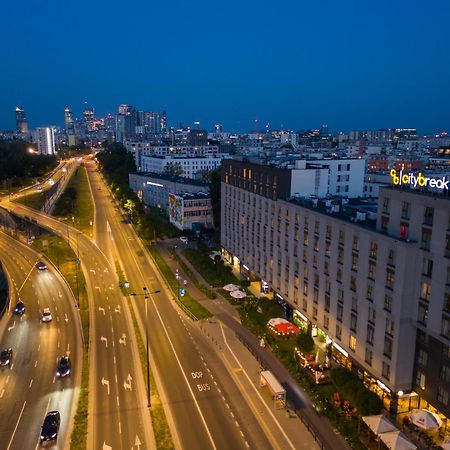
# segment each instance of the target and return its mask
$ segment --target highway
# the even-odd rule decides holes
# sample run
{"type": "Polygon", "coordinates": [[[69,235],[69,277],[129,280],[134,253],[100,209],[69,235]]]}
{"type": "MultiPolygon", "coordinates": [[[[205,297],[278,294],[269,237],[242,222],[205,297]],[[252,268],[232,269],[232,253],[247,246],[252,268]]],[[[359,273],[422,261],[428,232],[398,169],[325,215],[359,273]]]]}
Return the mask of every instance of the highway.
{"type": "Polygon", "coordinates": [[[0,369],[0,403],[2,410],[0,425],[0,441],[4,450],[13,450],[33,449],[37,446],[42,422],[48,410],[59,410],[61,415],[61,425],[57,443],[48,448],[61,449],[68,448],[81,377],[82,345],[80,322],[73,295],[66,283],[57,270],[48,263],[48,270],[38,271],[34,265],[40,259],[39,254],[31,248],[0,232],[0,257],[9,277],[11,293],[11,310],[19,299],[26,304],[26,313],[22,316],[14,316],[9,310],[3,318],[0,334],[0,349],[13,348],[13,366],[0,369]],[[62,379],[55,378],[57,359],[68,352],[71,359],[73,371],[69,377],[62,379]],[[40,323],[40,311],[47,306],[52,314],[52,321],[48,323],[40,323]]]}
{"type": "MultiPolygon", "coordinates": [[[[159,294],[149,296],[148,305],[148,314],[150,334],[151,366],[158,382],[159,390],[165,404],[177,448],[191,449],[196,448],[206,449],[273,448],[254,413],[243,399],[235,383],[220,359],[214,357],[208,348],[203,345],[197,345],[197,341],[206,340],[184,317],[172,300],[172,296],[156,274],[154,267],[136,235],[132,226],[124,221],[94,165],[94,163],[87,164],[89,177],[96,206],[96,225],[104,225],[96,229],[94,234],[96,242],[110,255],[111,261],[119,261],[130,284],[130,291],[142,295],[144,286],[150,291],[161,290],[159,294]]],[[[144,297],[132,297],[141,326],[145,324],[144,297]]]]}
{"type": "Polygon", "coordinates": [[[54,230],[63,237],[69,236],[71,246],[78,254],[86,281],[90,305],[90,362],[88,442],[88,449],[108,449],[153,448],[153,438],[149,413],[146,406],[144,386],[136,348],[134,344],[134,333],[124,299],[119,289],[114,267],[110,265],[106,257],[93,241],[75,229],[43,213],[33,210],[22,205],[5,201],[1,204],[7,209],[13,210],[19,215],[31,217],[41,225],[54,230]]]}

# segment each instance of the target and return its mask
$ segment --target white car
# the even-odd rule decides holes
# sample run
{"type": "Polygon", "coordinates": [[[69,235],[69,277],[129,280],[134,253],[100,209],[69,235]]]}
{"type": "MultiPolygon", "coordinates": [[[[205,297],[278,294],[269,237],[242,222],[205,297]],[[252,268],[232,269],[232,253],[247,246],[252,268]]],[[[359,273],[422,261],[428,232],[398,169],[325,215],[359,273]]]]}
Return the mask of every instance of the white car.
{"type": "Polygon", "coordinates": [[[181,236],[180,238],[180,242],[181,241],[186,244],[188,243],[188,238],[185,236],[181,236]]]}
{"type": "Polygon", "coordinates": [[[43,312],[42,313],[42,319],[41,317],[42,322],[48,322],[52,321],[52,316],[49,308],[44,308],[43,312]]]}

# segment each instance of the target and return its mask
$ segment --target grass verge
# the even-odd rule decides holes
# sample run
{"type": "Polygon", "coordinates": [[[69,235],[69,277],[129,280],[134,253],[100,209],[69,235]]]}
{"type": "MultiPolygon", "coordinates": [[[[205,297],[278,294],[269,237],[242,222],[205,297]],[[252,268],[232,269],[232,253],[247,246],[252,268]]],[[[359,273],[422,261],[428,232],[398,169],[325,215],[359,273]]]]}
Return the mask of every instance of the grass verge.
{"type": "MultiPolygon", "coordinates": [[[[156,443],[156,448],[170,450],[174,449],[172,438],[166,417],[152,372],[150,370],[150,393],[152,404],[150,411],[151,417],[156,443]]],[[[146,379],[147,373],[147,356],[146,349],[139,328],[129,294],[124,286],[125,278],[124,274],[119,262],[115,261],[116,272],[119,279],[119,283],[122,293],[126,297],[131,314],[141,365],[144,379],[146,379]]]]}
{"type": "Polygon", "coordinates": [[[89,391],[88,387],[89,381],[89,321],[88,300],[85,280],[83,274],[75,263],[76,255],[65,240],[55,235],[43,233],[34,241],[33,246],[56,265],[68,283],[72,291],[79,301],[79,311],[81,320],[84,346],[83,353],[81,384],[77,408],[74,420],[74,426],[71,437],[70,444],[71,450],[86,450],[87,446],[88,408],[89,391]]]}
{"type": "Polygon", "coordinates": [[[212,317],[211,313],[197,301],[187,292],[183,298],[178,301],[178,290],[180,287],[179,283],[174,274],[157,249],[152,246],[149,246],[149,251],[161,273],[165,279],[167,284],[174,294],[178,302],[182,308],[188,311],[194,320],[198,320],[212,317]]]}
{"type": "Polygon", "coordinates": [[[93,205],[87,175],[85,167],[81,166],[76,171],[69,182],[64,192],[56,203],[53,215],[63,217],[73,217],[74,221],[69,220],[69,224],[80,230],[80,231],[89,236],[92,234],[92,227],[91,222],[93,221],[94,213],[93,205]]]}
{"type": "Polygon", "coordinates": [[[40,210],[43,207],[47,197],[46,196],[45,192],[35,192],[37,193],[30,194],[17,199],[13,199],[15,203],[16,202],[19,203],[36,210],[40,210]]]}

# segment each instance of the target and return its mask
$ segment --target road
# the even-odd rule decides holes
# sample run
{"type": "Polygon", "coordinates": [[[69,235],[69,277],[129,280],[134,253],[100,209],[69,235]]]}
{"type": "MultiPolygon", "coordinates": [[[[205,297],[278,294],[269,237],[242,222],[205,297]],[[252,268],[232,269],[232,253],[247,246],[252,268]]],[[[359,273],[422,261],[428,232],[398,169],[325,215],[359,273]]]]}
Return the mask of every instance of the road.
{"type": "MultiPolygon", "coordinates": [[[[142,294],[144,285],[150,291],[161,290],[159,294],[148,296],[148,324],[150,331],[151,364],[158,381],[159,390],[165,404],[174,435],[176,447],[188,449],[197,448],[205,449],[272,448],[271,444],[254,413],[243,399],[237,386],[220,359],[216,358],[202,345],[197,345],[197,341],[206,339],[194,330],[171,300],[172,296],[165,288],[156,274],[154,268],[135,233],[133,227],[125,222],[93,164],[88,166],[88,173],[96,206],[96,223],[99,227],[94,234],[96,242],[108,254],[112,261],[119,261],[125,273],[132,292],[142,294]]],[[[141,324],[145,324],[145,316],[144,297],[133,297],[138,318],[141,324]]],[[[278,448],[291,448],[281,444],[278,448]]]]}
{"type": "Polygon", "coordinates": [[[126,313],[125,303],[118,286],[115,270],[103,253],[92,240],[73,228],[45,214],[15,203],[4,200],[2,206],[22,216],[31,217],[41,225],[53,230],[66,239],[69,235],[70,244],[77,252],[86,281],[90,306],[90,377],[89,388],[90,394],[88,432],[88,448],[93,449],[111,446],[113,450],[136,448],[134,443],[141,442],[142,448],[153,448],[149,413],[146,407],[142,376],[134,343],[134,335],[130,319],[126,313]]]}
{"type": "Polygon", "coordinates": [[[3,449],[31,449],[37,446],[41,425],[47,411],[52,410],[59,410],[61,414],[61,426],[57,443],[50,448],[67,449],[78,397],[81,375],[82,347],[81,329],[73,295],[66,283],[57,270],[48,263],[48,270],[38,271],[34,264],[41,258],[33,249],[0,232],[0,253],[3,264],[9,276],[11,292],[11,309],[19,298],[26,304],[26,313],[22,316],[14,316],[9,311],[2,321],[1,348],[13,348],[13,366],[0,369],[0,401],[3,406],[0,424],[0,440],[3,449]],[[62,379],[55,379],[57,358],[68,353],[71,359],[73,371],[69,377],[62,379]],[[52,315],[52,321],[48,323],[40,323],[40,311],[46,307],[50,308],[52,315]]]}

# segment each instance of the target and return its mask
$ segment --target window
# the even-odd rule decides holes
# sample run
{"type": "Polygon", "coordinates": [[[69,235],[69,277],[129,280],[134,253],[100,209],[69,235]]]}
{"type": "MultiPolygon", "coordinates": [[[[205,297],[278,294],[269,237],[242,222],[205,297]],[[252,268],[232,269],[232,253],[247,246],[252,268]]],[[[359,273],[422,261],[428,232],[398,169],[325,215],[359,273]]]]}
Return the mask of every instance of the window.
{"type": "Polygon", "coordinates": [[[329,294],[331,290],[331,284],[329,279],[326,279],[325,282],[325,292],[329,294]]]}
{"type": "Polygon", "coordinates": [[[410,206],[409,202],[402,201],[401,218],[404,219],[409,219],[410,217],[410,206]]]}
{"type": "Polygon", "coordinates": [[[331,239],[332,229],[331,225],[327,225],[326,230],[326,239],[330,240],[331,239]]]}
{"type": "Polygon", "coordinates": [[[324,262],[324,274],[329,275],[329,262],[330,261],[326,260],[324,262]]]}
{"type": "Polygon", "coordinates": [[[313,309],[313,319],[316,320],[317,320],[318,311],[317,307],[314,306],[313,309]]]}
{"type": "Polygon", "coordinates": [[[317,235],[319,232],[319,222],[320,221],[316,220],[314,226],[314,231],[317,235]]]}
{"type": "Polygon", "coordinates": [[[336,320],[340,322],[342,322],[343,314],[343,308],[342,304],[338,304],[337,307],[337,315],[336,320]]]}
{"type": "Polygon", "coordinates": [[[442,364],[441,367],[439,376],[441,380],[447,383],[450,383],[450,366],[446,364],[442,364]]]}
{"type": "Polygon", "coordinates": [[[421,249],[428,251],[430,250],[431,238],[431,230],[423,228],[422,227],[421,244],[421,249]]]}
{"type": "Polygon", "coordinates": [[[421,300],[423,300],[429,302],[431,294],[431,284],[427,282],[422,281],[421,286],[421,292],[420,296],[421,300]]]}
{"type": "Polygon", "coordinates": [[[450,264],[447,268],[447,272],[446,283],[448,285],[450,285],[450,264]]]}
{"type": "Polygon", "coordinates": [[[352,270],[357,271],[358,269],[358,262],[359,258],[357,253],[352,253],[352,267],[351,265],[352,270]]]}
{"type": "Polygon", "coordinates": [[[384,216],[382,216],[381,221],[381,230],[383,233],[387,233],[389,224],[389,218],[384,216]]]}
{"type": "Polygon", "coordinates": [[[393,266],[395,266],[395,251],[391,249],[388,254],[388,265],[393,266]]]}
{"type": "Polygon", "coordinates": [[[356,333],[357,331],[357,315],[353,313],[351,315],[350,326],[350,330],[356,333]]]}
{"type": "Polygon", "coordinates": [[[337,295],[338,302],[343,303],[344,301],[344,293],[343,289],[339,287],[338,290],[338,297],[337,295]]]}
{"type": "Polygon", "coordinates": [[[393,342],[391,338],[387,336],[385,336],[384,341],[384,356],[385,356],[390,359],[391,359],[392,355],[392,350],[393,342]]]}
{"type": "Polygon", "coordinates": [[[373,302],[374,298],[374,289],[373,285],[369,284],[367,286],[367,292],[366,297],[369,301],[373,302]]]}
{"type": "Polygon", "coordinates": [[[345,236],[345,232],[343,230],[339,230],[339,244],[343,245],[344,244],[345,236]]]}
{"type": "Polygon", "coordinates": [[[431,278],[432,277],[433,265],[433,260],[429,258],[425,257],[423,258],[422,269],[422,274],[427,277],[431,278]]]}
{"type": "Polygon", "coordinates": [[[307,263],[307,252],[305,248],[303,250],[303,262],[307,263]]]}
{"type": "Polygon", "coordinates": [[[303,293],[306,297],[308,294],[308,282],[306,281],[304,281],[303,288],[303,293]]]}
{"type": "Polygon", "coordinates": [[[302,303],[302,308],[304,312],[307,312],[307,299],[305,298],[303,298],[302,303]]]}
{"type": "Polygon", "coordinates": [[[418,310],[418,316],[417,321],[421,324],[425,326],[427,325],[428,315],[428,305],[424,303],[420,302],[419,301],[418,310]]]}
{"type": "Polygon", "coordinates": [[[356,236],[354,236],[353,239],[353,250],[355,251],[359,251],[359,238],[356,236]]]}
{"type": "Polygon", "coordinates": [[[386,317],[385,329],[385,333],[391,335],[389,336],[393,336],[394,332],[394,322],[390,317],[386,317]]]}
{"type": "Polygon", "coordinates": [[[442,318],[441,335],[448,339],[450,339],[450,319],[446,317],[444,317],[442,318]]]}
{"type": "Polygon", "coordinates": [[[350,335],[349,342],[349,348],[353,351],[355,351],[356,347],[357,341],[356,337],[352,335],[350,335]]]}
{"type": "Polygon", "coordinates": [[[330,295],[326,293],[324,297],[325,303],[324,308],[326,312],[330,312],[330,295]]]}
{"type": "Polygon", "coordinates": [[[376,316],[376,309],[371,306],[369,306],[368,311],[368,321],[373,324],[375,324],[376,316]]]}
{"type": "Polygon", "coordinates": [[[373,326],[369,324],[367,328],[367,343],[373,345],[374,333],[374,328],[373,326]]]}
{"type": "Polygon", "coordinates": [[[314,303],[316,303],[317,305],[318,301],[319,293],[318,288],[314,287],[313,294],[313,299],[314,303]]]}
{"type": "Polygon", "coordinates": [[[355,295],[353,298],[352,296],[352,311],[357,312],[358,310],[358,299],[355,295]]]}
{"type": "Polygon", "coordinates": [[[366,347],[365,352],[365,362],[369,365],[371,366],[372,365],[373,353],[371,349],[372,348],[366,347]]]}
{"type": "Polygon", "coordinates": [[[420,387],[423,391],[425,388],[425,380],[426,380],[425,376],[422,372],[418,370],[416,374],[416,378],[415,382],[416,386],[420,387]]]}
{"type": "Polygon", "coordinates": [[[419,349],[417,356],[417,364],[423,367],[426,367],[427,363],[428,356],[426,351],[422,349],[419,349]]]}
{"type": "Polygon", "coordinates": [[[383,361],[382,368],[382,375],[385,379],[389,380],[390,376],[390,365],[383,361]]]}
{"type": "Polygon", "coordinates": [[[329,328],[329,318],[325,313],[324,315],[324,327],[327,331],[329,328]]]}
{"type": "Polygon", "coordinates": [[[424,222],[423,220],[424,225],[431,226],[433,225],[434,208],[430,207],[426,207],[425,209],[424,218],[424,222]]]}
{"type": "Polygon", "coordinates": [[[343,248],[339,246],[338,249],[338,263],[343,264],[344,258],[344,252],[343,248]]]}
{"type": "Polygon", "coordinates": [[[409,228],[408,223],[404,222],[400,222],[400,238],[405,241],[408,240],[408,234],[409,228]]]}
{"type": "Polygon", "coordinates": [[[439,385],[438,384],[437,401],[446,406],[448,405],[448,392],[443,386],[439,385]]]}
{"type": "Polygon", "coordinates": [[[446,292],[444,295],[444,302],[443,309],[448,312],[450,312],[450,292],[446,292]]]}
{"type": "Polygon", "coordinates": [[[319,239],[316,235],[314,238],[314,251],[317,252],[319,251],[319,239]]]}
{"type": "Polygon", "coordinates": [[[350,279],[350,289],[355,292],[356,292],[357,286],[356,282],[356,278],[355,276],[351,276],[350,279]]]}
{"type": "Polygon", "coordinates": [[[326,241],[325,244],[325,255],[326,257],[330,257],[331,253],[331,246],[330,242],[326,241]]]}
{"type": "Polygon", "coordinates": [[[390,289],[393,289],[394,287],[395,276],[395,272],[391,269],[387,269],[386,274],[386,287],[390,289]]]}
{"type": "Polygon", "coordinates": [[[304,246],[308,246],[308,231],[305,230],[304,232],[304,236],[303,241],[304,246]]]}
{"type": "Polygon", "coordinates": [[[368,278],[372,279],[373,281],[375,278],[376,263],[372,261],[369,261],[368,278]]]}
{"type": "Polygon", "coordinates": [[[450,235],[447,235],[446,237],[446,241],[445,254],[444,254],[446,258],[450,258],[450,235]]]}
{"type": "Polygon", "coordinates": [[[372,242],[370,248],[370,258],[375,259],[377,258],[377,251],[378,247],[376,242],[372,242]]]}
{"type": "Polygon", "coordinates": [[[342,336],[342,327],[338,324],[336,324],[336,338],[340,340],[341,340],[342,336]]]}
{"type": "Polygon", "coordinates": [[[339,266],[337,269],[336,275],[336,279],[340,284],[342,281],[342,270],[339,266]]]}
{"type": "Polygon", "coordinates": [[[385,197],[383,198],[382,207],[382,212],[385,214],[389,214],[389,209],[390,199],[385,197]]]}

